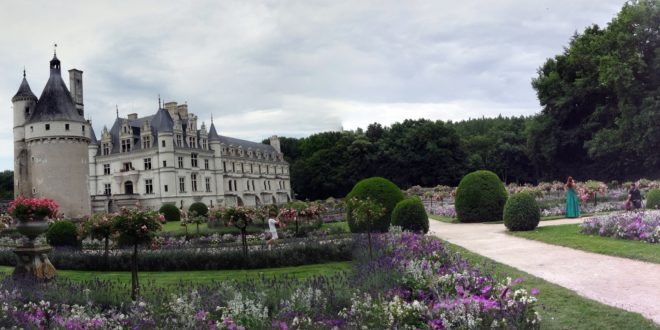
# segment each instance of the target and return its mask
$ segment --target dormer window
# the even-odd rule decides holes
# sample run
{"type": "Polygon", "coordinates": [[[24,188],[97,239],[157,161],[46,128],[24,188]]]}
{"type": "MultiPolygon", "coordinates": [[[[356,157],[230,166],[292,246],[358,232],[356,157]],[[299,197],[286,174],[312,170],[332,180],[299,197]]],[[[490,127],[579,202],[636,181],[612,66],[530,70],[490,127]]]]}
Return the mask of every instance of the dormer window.
{"type": "Polygon", "coordinates": [[[144,136],[142,139],[142,147],[143,149],[147,149],[151,147],[151,137],[149,136],[144,136]]]}
{"type": "Polygon", "coordinates": [[[176,146],[180,147],[182,144],[182,135],[178,134],[176,136],[176,142],[175,140],[176,146]]]}
{"type": "Polygon", "coordinates": [[[110,147],[109,143],[103,143],[102,146],[102,155],[109,155],[110,153],[110,147]]]}
{"type": "Polygon", "coordinates": [[[123,153],[132,151],[131,150],[131,140],[129,139],[122,139],[121,142],[121,152],[123,153]]]}

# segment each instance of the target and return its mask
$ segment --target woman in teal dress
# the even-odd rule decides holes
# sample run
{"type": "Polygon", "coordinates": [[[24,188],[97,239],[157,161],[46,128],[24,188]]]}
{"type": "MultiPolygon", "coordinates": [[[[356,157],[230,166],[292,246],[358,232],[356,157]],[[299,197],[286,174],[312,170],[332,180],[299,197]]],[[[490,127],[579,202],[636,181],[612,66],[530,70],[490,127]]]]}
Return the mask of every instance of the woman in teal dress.
{"type": "Polygon", "coordinates": [[[575,182],[572,177],[568,176],[567,182],[565,186],[566,192],[566,209],[565,214],[567,218],[576,218],[580,217],[580,206],[578,197],[575,188],[575,182]]]}

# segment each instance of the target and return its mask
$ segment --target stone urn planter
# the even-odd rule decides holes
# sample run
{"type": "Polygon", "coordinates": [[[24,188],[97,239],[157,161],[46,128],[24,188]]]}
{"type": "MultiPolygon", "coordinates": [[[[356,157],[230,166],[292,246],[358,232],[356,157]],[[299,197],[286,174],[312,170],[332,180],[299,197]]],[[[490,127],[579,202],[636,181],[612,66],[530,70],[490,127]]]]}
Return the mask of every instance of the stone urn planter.
{"type": "Polygon", "coordinates": [[[16,230],[21,234],[25,236],[29,239],[29,243],[26,245],[34,246],[34,242],[36,238],[47,231],[49,226],[48,222],[42,217],[42,218],[32,221],[17,220],[16,230]]]}

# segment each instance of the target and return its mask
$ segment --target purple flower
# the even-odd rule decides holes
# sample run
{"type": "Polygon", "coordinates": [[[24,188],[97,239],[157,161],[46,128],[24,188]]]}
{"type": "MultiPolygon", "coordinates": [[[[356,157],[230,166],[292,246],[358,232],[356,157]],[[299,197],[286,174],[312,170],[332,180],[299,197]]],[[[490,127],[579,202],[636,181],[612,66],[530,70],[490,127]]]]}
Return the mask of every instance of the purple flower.
{"type": "Polygon", "coordinates": [[[540,291],[536,288],[532,288],[530,292],[531,292],[532,295],[537,295],[539,292],[540,291]]]}

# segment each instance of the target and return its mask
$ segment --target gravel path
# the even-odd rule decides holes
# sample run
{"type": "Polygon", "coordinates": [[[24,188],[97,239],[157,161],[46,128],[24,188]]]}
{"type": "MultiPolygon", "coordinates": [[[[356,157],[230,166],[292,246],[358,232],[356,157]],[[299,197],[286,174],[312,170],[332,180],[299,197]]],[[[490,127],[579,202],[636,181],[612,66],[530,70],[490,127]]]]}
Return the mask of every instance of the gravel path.
{"type": "MultiPolygon", "coordinates": [[[[660,264],[651,263],[587,252],[516,237],[506,234],[506,229],[503,224],[450,224],[430,219],[430,231],[440,238],[501,263],[503,263],[572,290],[583,296],[611,306],[638,313],[660,325],[660,264]]],[[[541,226],[578,223],[585,219],[566,219],[541,222],[541,226]]]]}

